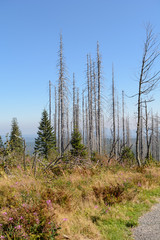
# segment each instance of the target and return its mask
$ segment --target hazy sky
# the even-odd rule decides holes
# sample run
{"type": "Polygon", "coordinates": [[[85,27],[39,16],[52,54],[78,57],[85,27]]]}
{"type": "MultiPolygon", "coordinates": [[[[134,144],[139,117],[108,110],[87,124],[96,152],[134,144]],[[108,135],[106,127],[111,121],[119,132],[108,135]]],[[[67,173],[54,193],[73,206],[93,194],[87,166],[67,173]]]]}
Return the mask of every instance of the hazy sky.
{"type": "MultiPolygon", "coordinates": [[[[9,132],[12,118],[17,117],[23,135],[24,134],[36,134],[41,116],[42,110],[48,107],[48,81],[51,80],[54,86],[58,78],[58,68],[57,68],[59,44],[59,36],[61,31],[63,36],[64,52],[66,63],[71,81],[73,72],[75,72],[77,85],[81,88],[84,87],[86,62],[87,52],[96,58],[96,44],[98,39],[100,46],[100,51],[102,56],[103,74],[103,83],[106,95],[109,100],[111,87],[112,65],[114,61],[116,89],[120,95],[123,89],[127,95],[132,95],[137,91],[138,87],[136,80],[141,63],[143,48],[143,43],[145,39],[145,23],[150,21],[154,28],[155,33],[160,34],[160,0],[0,0],[0,116],[0,135],[9,132]]],[[[159,88],[155,93],[156,100],[154,104],[155,111],[158,110],[158,102],[160,101],[159,88]]],[[[133,100],[127,100],[128,111],[135,111],[133,103],[137,99],[133,100]]],[[[108,108],[107,101],[105,107],[108,108]]]]}

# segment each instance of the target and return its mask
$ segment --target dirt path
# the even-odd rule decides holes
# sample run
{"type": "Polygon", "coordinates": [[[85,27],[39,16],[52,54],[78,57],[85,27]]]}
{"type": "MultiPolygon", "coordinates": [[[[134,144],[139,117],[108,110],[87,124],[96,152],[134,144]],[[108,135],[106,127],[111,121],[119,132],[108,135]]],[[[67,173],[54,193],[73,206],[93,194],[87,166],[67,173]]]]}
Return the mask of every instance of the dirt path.
{"type": "Polygon", "coordinates": [[[138,227],[136,227],[133,231],[133,235],[135,240],[160,240],[160,203],[159,203],[155,205],[154,205],[149,212],[145,214],[139,219],[139,223],[138,227]]]}

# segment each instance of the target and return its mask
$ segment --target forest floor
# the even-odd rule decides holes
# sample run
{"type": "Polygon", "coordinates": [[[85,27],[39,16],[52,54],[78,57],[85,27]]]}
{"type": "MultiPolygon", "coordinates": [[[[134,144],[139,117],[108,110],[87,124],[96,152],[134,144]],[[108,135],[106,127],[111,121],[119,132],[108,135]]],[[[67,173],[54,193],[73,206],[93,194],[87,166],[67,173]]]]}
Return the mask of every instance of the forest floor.
{"type": "Polygon", "coordinates": [[[138,220],[141,215],[150,209],[153,204],[155,204],[160,197],[160,165],[154,163],[141,168],[124,166],[115,164],[108,166],[100,166],[94,165],[90,168],[82,167],[76,167],[72,169],[59,169],[56,174],[49,170],[45,173],[41,168],[37,169],[37,173],[35,178],[29,165],[26,172],[19,166],[13,169],[10,175],[6,175],[2,169],[0,169],[0,239],[52,239],[97,240],[122,240],[133,240],[132,229],[138,225],[138,220]]]}

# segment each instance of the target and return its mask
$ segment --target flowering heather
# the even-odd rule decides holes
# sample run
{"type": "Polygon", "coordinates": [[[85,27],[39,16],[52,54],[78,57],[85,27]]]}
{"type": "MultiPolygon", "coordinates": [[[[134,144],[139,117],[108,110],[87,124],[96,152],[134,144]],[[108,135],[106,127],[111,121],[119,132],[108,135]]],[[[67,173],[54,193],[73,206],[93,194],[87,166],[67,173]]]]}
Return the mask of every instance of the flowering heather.
{"type": "Polygon", "coordinates": [[[1,214],[6,215],[7,215],[7,212],[4,212],[1,214]]]}
{"type": "Polygon", "coordinates": [[[49,205],[51,204],[51,200],[47,200],[46,202],[48,206],[49,205]]]}
{"type": "Polygon", "coordinates": [[[22,227],[23,226],[19,225],[14,228],[16,229],[21,229],[22,227]]]}
{"type": "Polygon", "coordinates": [[[63,218],[63,221],[67,221],[68,219],[67,218],[63,218]]]}

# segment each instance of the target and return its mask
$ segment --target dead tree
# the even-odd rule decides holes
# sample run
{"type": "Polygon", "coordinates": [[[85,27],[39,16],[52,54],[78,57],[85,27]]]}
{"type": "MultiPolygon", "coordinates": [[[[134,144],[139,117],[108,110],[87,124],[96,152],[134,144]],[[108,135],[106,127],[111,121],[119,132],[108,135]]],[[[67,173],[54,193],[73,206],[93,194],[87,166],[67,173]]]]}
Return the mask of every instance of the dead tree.
{"type": "Polygon", "coordinates": [[[85,102],[84,104],[84,91],[82,91],[82,134],[83,144],[85,144],[85,133],[84,135],[85,129],[84,130],[85,127],[85,119],[84,106],[85,102]]]}
{"type": "MultiPolygon", "coordinates": [[[[55,108],[54,111],[55,109],[54,118],[54,130],[56,140],[57,138],[57,96],[56,85],[55,88],[55,100],[54,98],[55,104],[55,108]]],[[[56,143],[57,144],[57,140],[56,143]]],[[[57,145],[55,146],[57,147],[57,145]]]]}
{"type": "Polygon", "coordinates": [[[76,108],[75,107],[76,103],[75,105],[75,75],[73,72],[73,129],[75,129],[76,122],[75,119],[76,116],[75,111],[76,108]]]}
{"type": "Polygon", "coordinates": [[[156,120],[155,124],[156,126],[155,125],[156,139],[156,160],[159,161],[159,117],[157,112],[156,116],[156,120]]]}
{"type": "Polygon", "coordinates": [[[133,96],[138,96],[137,107],[138,107],[137,112],[138,112],[137,121],[136,144],[136,159],[139,166],[141,166],[141,161],[139,151],[139,146],[140,126],[141,106],[141,97],[142,99],[144,95],[147,95],[153,91],[160,79],[160,71],[157,71],[153,74],[152,69],[156,61],[159,56],[159,54],[157,42],[151,25],[149,23],[146,28],[146,39],[144,45],[143,55],[142,58],[142,62],[139,79],[138,94],[137,94],[133,96]]]}
{"type": "Polygon", "coordinates": [[[98,130],[97,125],[98,127],[97,120],[97,86],[96,77],[95,66],[95,62],[93,62],[93,90],[94,94],[93,92],[94,98],[94,124],[95,130],[94,128],[95,134],[95,149],[97,152],[98,140],[98,130]]]}
{"type": "Polygon", "coordinates": [[[117,153],[119,156],[120,152],[120,115],[119,117],[120,112],[119,108],[119,104],[118,95],[117,97],[117,153]]]}
{"type": "Polygon", "coordinates": [[[60,102],[61,98],[61,93],[60,84],[60,80],[59,78],[58,85],[58,150],[61,155],[61,100],[60,102]]]}
{"type": "Polygon", "coordinates": [[[67,138],[66,141],[67,139],[67,144],[66,145],[70,142],[70,138],[69,129],[69,108],[67,106],[67,114],[66,112],[67,117],[66,115],[67,121],[67,138]]]}
{"type": "Polygon", "coordinates": [[[98,106],[97,113],[97,127],[98,133],[97,131],[98,139],[98,152],[100,155],[101,151],[101,59],[99,51],[99,44],[97,41],[97,73],[98,89],[98,104],[97,108],[98,106]]]}
{"type": "Polygon", "coordinates": [[[130,130],[129,119],[129,115],[126,119],[126,143],[127,147],[130,147],[131,146],[130,137],[130,130]]]}
{"type": "Polygon", "coordinates": [[[68,91],[66,83],[67,79],[65,70],[65,66],[63,53],[63,49],[62,34],[60,36],[60,42],[59,59],[59,92],[58,103],[58,135],[59,151],[62,155],[64,153],[65,135],[65,116],[66,110],[65,106],[67,105],[67,93],[68,91]]]}
{"type": "Polygon", "coordinates": [[[113,136],[113,147],[114,145],[113,152],[115,156],[116,154],[116,131],[115,116],[115,94],[114,79],[114,67],[112,63],[112,112],[113,128],[112,132],[113,136]]]}
{"type": "Polygon", "coordinates": [[[143,134],[143,110],[142,105],[141,103],[141,108],[140,123],[140,130],[139,143],[139,147],[140,157],[143,161],[144,155],[144,149],[143,134]]]}
{"type": "Polygon", "coordinates": [[[89,83],[90,87],[90,94],[89,109],[90,109],[89,111],[90,115],[89,120],[90,118],[89,126],[90,138],[89,136],[90,146],[90,152],[92,155],[93,147],[93,85],[92,70],[92,61],[90,56],[90,76],[89,81],[90,79],[90,85],[89,83]]]}
{"type": "Polygon", "coordinates": [[[85,110],[86,114],[84,115],[86,115],[86,119],[85,124],[86,122],[85,126],[86,125],[85,127],[86,131],[85,129],[86,135],[86,145],[88,146],[89,133],[88,120],[88,107],[87,102],[87,98],[86,96],[85,105],[85,110]]]}
{"type": "Polygon", "coordinates": [[[103,145],[103,154],[107,153],[106,152],[106,142],[105,129],[104,116],[103,114],[103,139],[102,137],[103,145]]]}
{"type": "Polygon", "coordinates": [[[49,79],[49,119],[51,123],[51,81],[49,79]]]}
{"type": "Polygon", "coordinates": [[[153,135],[149,134],[149,125],[148,121],[149,123],[148,119],[149,121],[149,116],[147,108],[147,103],[145,100],[145,122],[146,136],[146,141],[147,149],[146,158],[149,159],[150,155],[150,148],[152,136],[153,135]]]}
{"type": "Polygon", "coordinates": [[[151,147],[152,153],[151,151],[152,155],[152,157],[155,159],[156,154],[155,156],[155,149],[156,151],[155,147],[156,149],[155,144],[155,131],[154,120],[153,111],[152,114],[152,123],[151,128],[152,134],[151,147]]]}
{"type": "Polygon", "coordinates": [[[77,88],[77,101],[75,113],[76,117],[76,127],[79,131],[79,88],[77,88]]]}
{"type": "Polygon", "coordinates": [[[122,128],[123,134],[123,139],[122,144],[124,148],[125,146],[125,120],[124,107],[124,91],[122,91],[122,126],[123,130],[122,128]]]}

